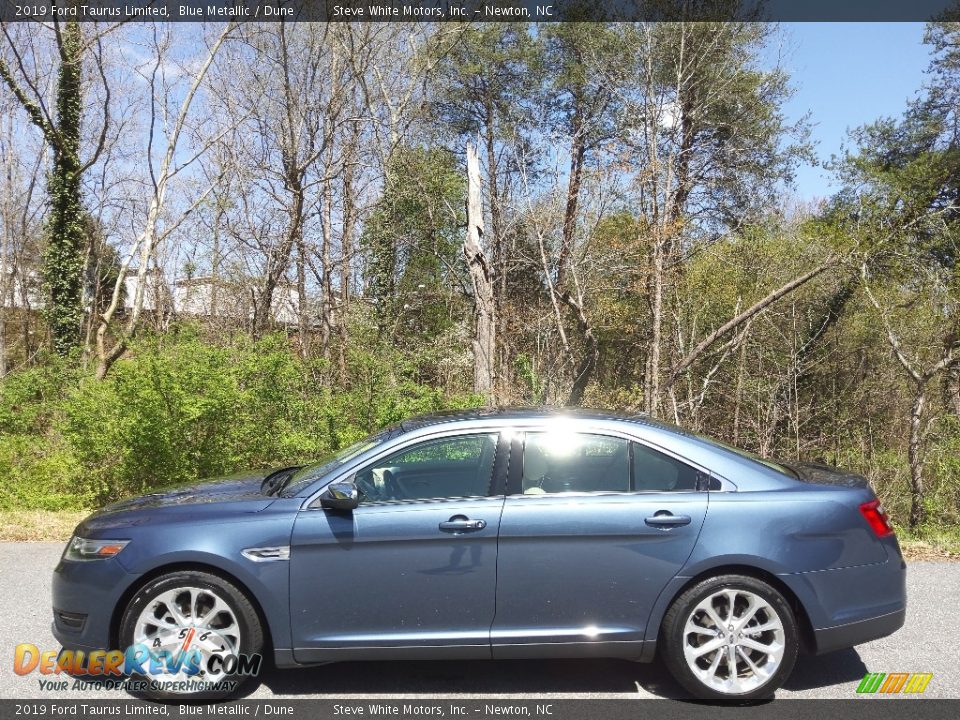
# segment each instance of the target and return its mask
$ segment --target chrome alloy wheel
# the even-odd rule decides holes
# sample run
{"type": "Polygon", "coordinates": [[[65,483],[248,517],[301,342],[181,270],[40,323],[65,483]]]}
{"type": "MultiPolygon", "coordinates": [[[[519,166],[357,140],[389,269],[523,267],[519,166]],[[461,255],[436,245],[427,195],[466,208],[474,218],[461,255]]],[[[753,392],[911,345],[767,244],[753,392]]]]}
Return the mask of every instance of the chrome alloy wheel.
{"type": "Polygon", "coordinates": [[[179,681],[173,685],[172,692],[191,693],[210,683],[215,683],[228,677],[221,664],[210,665],[211,658],[239,654],[241,635],[237,618],[227,602],[210,589],[195,587],[179,587],[165,591],[149,602],[139,615],[134,629],[134,644],[144,644],[166,672],[151,674],[150,679],[160,682],[179,681]],[[187,674],[185,665],[176,666],[177,658],[186,658],[189,652],[199,652],[200,674],[187,674]]]}
{"type": "Polygon", "coordinates": [[[683,652],[689,668],[698,680],[716,692],[733,695],[745,694],[760,688],[770,680],[780,666],[785,650],[785,635],[783,623],[777,612],[764,598],[748,590],[726,588],[713,593],[699,603],[688,616],[683,631],[683,652]]]}

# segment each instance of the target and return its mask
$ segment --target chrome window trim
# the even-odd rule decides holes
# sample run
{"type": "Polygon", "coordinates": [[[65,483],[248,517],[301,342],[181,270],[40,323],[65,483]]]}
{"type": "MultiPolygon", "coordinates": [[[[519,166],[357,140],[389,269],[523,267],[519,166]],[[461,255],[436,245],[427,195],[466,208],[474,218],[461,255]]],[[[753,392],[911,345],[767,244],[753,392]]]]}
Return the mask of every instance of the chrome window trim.
{"type": "MultiPolygon", "coordinates": [[[[442,424],[416,429],[392,439],[384,445],[377,448],[375,453],[366,457],[355,458],[348,467],[333,475],[302,501],[300,510],[320,510],[318,499],[328,484],[349,479],[360,470],[387,456],[417,443],[446,437],[495,433],[499,434],[499,442],[511,442],[515,434],[547,431],[556,426],[556,417],[546,421],[541,418],[522,419],[507,423],[495,418],[486,418],[468,426],[449,427],[442,424]]],[[[660,452],[688,465],[720,482],[720,490],[675,492],[737,492],[738,486],[727,478],[667,448],[643,438],[618,425],[571,417],[563,420],[574,424],[576,432],[611,436],[635,442],[660,452]]],[[[434,502],[445,499],[413,500],[394,503],[378,503],[379,506],[388,506],[434,502]]],[[[636,495],[649,495],[649,491],[637,491],[623,494],[636,495]]],[[[487,495],[480,498],[504,497],[502,495],[487,495]]],[[[467,498],[447,498],[453,500],[462,500],[467,498]]],[[[626,424],[629,421],[611,421],[626,424]]],[[[506,497],[524,497],[514,495],[506,497]]]]}
{"type": "MultiPolygon", "coordinates": [[[[575,432],[586,434],[614,437],[634,442],[661,453],[687,465],[721,482],[721,490],[706,491],[698,490],[658,491],[628,491],[624,492],[608,491],[593,493],[581,493],[585,496],[590,497],[614,494],[631,496],[670,493],[694,493],[730,491],[736,491],[738,486],[715,472],[669,449],[663,447],[618,428],[603,427],[592,427],[586,424],[585,429],[576,428],[575,432]]],[[[538,432],[544,432],[550,429],[549,425],[540,425],[519,427],[514,430],[519,433],[538,432]]],[[[543,497],[518,494],[513,494],[506,497],[543,497]]],[[[555,493],[551,495],[560,495],[555,493]]]]}
{"type": "MultiPolygon", "coordinates": [[[[440,430],[434,433],[417,434],[414,438],[402,435],[397,438],[387,447],[382,447],[379,452],[366,458],[361,462],[351,466],[349,470],[335,476],[321,487],[301,505],[301,510],[323,510],[319,503],[319,499],[327,485],[351,479],[359,472],[375,462],[417,444],[450,437],[498,434],[497,445],[494,457],[494,466],[491,473],[495,470],[496,453],[506,436],[501,425],[492,424],[486,427],[477,427],[440,430]]],[[[383,501],[365,504],[361,507],[412,505],[449,501],[487,499],[501,496],[487,494],[482,496],[469,496],[450,498],[415,499],[398,501],[383,501]]]]}

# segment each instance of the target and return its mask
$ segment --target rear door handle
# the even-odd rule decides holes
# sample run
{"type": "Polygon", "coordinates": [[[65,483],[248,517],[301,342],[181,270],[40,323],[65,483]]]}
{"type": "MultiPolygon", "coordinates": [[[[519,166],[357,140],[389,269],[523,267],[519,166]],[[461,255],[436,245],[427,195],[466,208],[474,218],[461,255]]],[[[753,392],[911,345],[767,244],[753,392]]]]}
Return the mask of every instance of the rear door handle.
{"type": "Polygon", "coordinates": [[[689,525],[692,517],[684,515],[674,515],[668,511],[659,511],[652,516],[645,519],[646,524],[653,527],[668,528],[689,525]]]}
{"type": "Polygon", "coordinates": [[[439,530],[446,532],[459,533],[477,531],[486,528],[486,521],[481,519],[475,520],[471,520],[464,516],[455,516],[446,521],[439,523],[439,530]]]}

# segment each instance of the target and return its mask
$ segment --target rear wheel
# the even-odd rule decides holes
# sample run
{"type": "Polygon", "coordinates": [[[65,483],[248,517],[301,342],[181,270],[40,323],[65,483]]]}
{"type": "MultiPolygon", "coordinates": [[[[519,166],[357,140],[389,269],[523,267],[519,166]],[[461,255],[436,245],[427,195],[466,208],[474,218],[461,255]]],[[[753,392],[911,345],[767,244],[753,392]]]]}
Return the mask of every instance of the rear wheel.
{"type": "Polygon", "coordinates": [[[661,646],[668,669],[682,686],[699,699],[749,700],[770,697],[783,683],[792,671],[798,651],[798,632],[792,610],[782,594],[765,582],[749,576],[724,575],[702,581],[679,596],[667,612],[662,625],[661,646]]]}
{"type": "Polygon", "coordinates": [[[247,677],[236,674],[235,663],[240,656],[259,654],[263,648],[263,631],[256,611],[244,593],[231,583],[215,575],[197,571],[175,571],[152,580],[139,590],[127,606],[121,621],[119,637],[121,646],[142,648],[140,657],[150,656],[141,666],[147,673],[134,675],[134,679],[149,688],[140,694],[159,699],[215,699],[233,695],[247,677]]]}

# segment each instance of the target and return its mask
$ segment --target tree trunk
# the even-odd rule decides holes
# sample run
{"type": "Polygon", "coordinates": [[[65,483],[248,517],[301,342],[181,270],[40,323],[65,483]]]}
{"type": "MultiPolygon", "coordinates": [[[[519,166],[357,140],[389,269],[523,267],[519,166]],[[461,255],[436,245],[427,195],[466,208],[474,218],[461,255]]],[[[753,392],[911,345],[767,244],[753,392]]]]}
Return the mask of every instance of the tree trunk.
{"type": "Polygon", "coordinates": [[[496,321],[493,284],[490,267],[480,245],[483,229],[479,163],[475,148],[468,141],[467,148],[468,200],[467,205],[467,230],[463,251],[469,270],[474,291],[475,312],[474,363],[474,390],[488,402],[494,402],[496,333],[496,321]]]}
{"type": "Polygon", "coordinates": [[[745,338],[741,344],[737,367],[737,378],[735,388],[734,406],[732,428],[732,436],[733,444],[736,445],[740,442],[741,411],[743,396],[743,391],[744,379],[746,374],[747,342],[745,338]]]}
{"type": "Polygon", "coordinates": [[[210,318],[213,323],[220,317],[219,310],[219,286],[220,280],[221,246],[220,236],[221,228],[221,223],[224,212],[223,207],[218,199],[218,210],[215,218],[212,236],[211,284],[210,304],[209,307],[210,318]]]}
{"type": "Polygon", "coordinates": [[[43,272],[48,300],[45,312],[49,325],[54,349],[58,354],[67,355],[80,344],[83,309],[81,304],[84,238],[84,211],[82,203],[81,175],[83,170],[79,155],[83,106],[83,79],[82,74],[83,41],[80,25],[75,21],[66,21],[57,35],[59,59],[55,105],[56,121],[47,115],[41,101],[30,98],[17,83],[5,62],[0,57],[0,76],[30,118],[43,134],[46,145],[52,149],[54,158],[47,187],[50,209],[47,222],[43,272]]]}
{"type": "Polygon", "coordinates": [[[960,359],[950,363],[947,369],[947,373],[945,387],[945,402],[955,416],[960,418],[960,359]]]}
{"type": "Polygon", "coordinates": [[[648,292],[650,299],[650,338],[648,344],[645,378],[644,409],[650,416],[657,417],[660,403],[660,365],[662,350],[663,303],[665,277],[664,243],[660,231],[655,230],[654,243],[652,251],[651,273],[648,282],[648,292]]]}
{"type": "Polygon", "coordinates": [[[585,345],[584,352],[574,371],[574,381],[566,404],[578,407],[582,402],[586,388],[591,380],[599,358],[599,344],[584,311],[582,296],[579,301],[574,301],[564,287],[575,240],[577,214],[582,178],[583,163],[586,149],[579,105],[581,99],[576,96],[575,101],[578,105],[573,116],[570,166],[562,232],[561,245],[558,259],[555,292],[562,293],[561,299],[572,312],[585,345]]]}
{"type": "MultiPolygon", "coordinates": [[[[506,337],[504,302],[506,298],[507,276],[506,263],[506,250],[503,234],[503,215],[499,179],[499,166],[496,153],[496,115],[492,99],[488,94],[486,99],[484,127],[487,162],[487,175],[489,190],[490,220],[490,236],[485,246],[492,249],[492,262],[488,261],[487,271],[491,278],[492,308],[495,324],[493,331],[494,337],[506,337]]],[[[491,371],[493,377],[504,383],[508,376],[507,357],[500,358],[495,354],[491,361],[494,365],[491,371]],[[502,363],[498,373],[496,363],[502,363]]],[[[497,348],[494,342],[493,349],[496,354],[497,348]]]]}
{"type": "Polygon", "coordinates": [[[297,304],[297,311],[300,355],[304,360],[310,356],[310,329],[309,308],[307,300],[306,287],[306,248],[302,233],[298,236],[297,243],[296,276],[297,304]]]}
{"type": "Polygon", "coordinates": [[[926,383],[917,383],[914,400],[911,407],[910,430],[908,452],[908,461],[910,469],[911,495],[911,503],[909,521],[910,530],[917,530],[925,522],[925,491],[923,474],[922,437],[923,430],[922,419],[926,403],[926,383]]]}
{"type": "Polygon", "coordinates": [[[7,354],[6,331],[7,300],[8,294],[6,288],[8,269],[6,266],[6,248],[0,245],[0,285],[0,379],[4,378],[8,373],[7,354]]]}
{"type": "Polygon", "coordinates": [[[582,404],[586,388],[591,379],[599,358],[599,345],[597,339],[582,307],[582,297],[579,302],[575,302],[568,293],[564,293],[562,299],[575,315],[579,328],[586,345],[583,356],[575,369],[574,382],[566,404],[570,406],[578,406],[582,404]]]}
{"type": "Polygon", "coordinates": [[[359,123],[352,123],[353,131],[350,138],[350,154],[344,168],[343,185],[343,209],[341,243],[340,272],[340,311],[338,315],[338,340],[337,357],[340,383],[347,383],[347,358],[346,351],[349,340],[348,311],[352,281],[351,263],[353,255],[353,247],[357,218],[354,178],[355,168],[355,148],[359,142],[359,123]]]}
{"type": "Polygon", "coordinates": [[[6,307],[0,302],[0,379],[4,378],[7,374],[7,361],[6,326],[5,318],[6,312],[6,307]]]}
{"type": "Polygon", "coordinates": [[[333,199],[333,192],[331,182],[327,179],[324,183],[323,196],[323,203],[321,211],[322,242],[321,251],[322,275],[321,291],[322,295],[321,311],[322,329],[322,350],[325,360],[330,358],[330,343],[336,324],[335,296],[332,286],[333,271],[331,249],[332,245],[333,221],[332,211],[333,199]]]}
{"type": "Polygon", "coordinates": [[[564,215],[561,246],[558,261],[556,286],[562,290],[564,285],[565,277],[572,250],[576,227],[576,218],[582,178],[583,163],[586,149],[578,110],[573,117],[573,133],[571,147],[570,169],[564,215]]]}
{"type": "Polygon", "coordinates": [[[11,197],[13,193],[13,122],[11,113],[8,117],[6,172],[2,198],[0,236],[0,380],[7,375],[6,315],[8,310],[13,311],[15,302],[8,302],[8,298],[13,299],[13,284],[16,276],[12,261],[13,234],[11,230],[12,220],[11,221],[12,209],[11,197]]]}
{"type": "MultiPolygon", "coordinates": [[[[147,272],[157,246],[169,231],[161,233],[158,227],[159,219],[164,207],[168,183],[175,174],[174,161],[180,136],[184,128],[192,102],[212,63],[216,54],[233,27],[233,23],[229,23],[210,49],[204,63],[193,76],[193,82],[183,100],[169,136],[160,169],[155,178],[153,192],[149,202],[145,228],[119,271],[108,307],[100,316],[96,337],[98,360],[96,378],[103,381],[112,366],[124,353],[130,340],[137,331],[143,303],[147,272]],[[113,347],[108,350],[106,340],[113,318],[119,307],[127,272],[136,253],[139,253],[138,281],[129,316],[113,347]]],[[[202,194],[197,202],[201,201],[206,195],[202,194]]],[[[147,156],[147,162],[152,162],[152,157],[147,156]]]]}
{"type": "Polygon", "coordinates": [[[253,334],[256,338],[261,337],[271,323],[272,315],[273,297],[277,287],[288,270],[292,249],[297,245],[302,235],[304,196],[300,175],[296,174],[287,178],[286,185],[291,195],[290,205],[288,211],[288,225],[284,237],[278,246],[274,247],[268,255],[265,276],[254,303],[253,334]]]}

